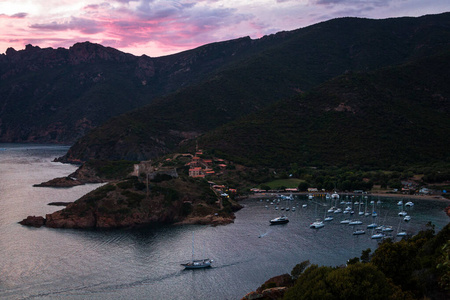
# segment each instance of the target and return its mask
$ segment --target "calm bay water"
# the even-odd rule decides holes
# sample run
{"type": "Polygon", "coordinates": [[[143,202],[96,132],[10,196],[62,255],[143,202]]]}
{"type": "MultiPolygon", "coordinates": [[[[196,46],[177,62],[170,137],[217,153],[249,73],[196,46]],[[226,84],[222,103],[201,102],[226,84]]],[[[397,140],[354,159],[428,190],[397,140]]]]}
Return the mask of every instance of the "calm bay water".
{"type": "MultiPolygon", "coordinates": [[[[66,176],[76,170],[74,166],[51,162],[53,158],[63,155],[68,147],[43,145],[0,144],[0,298],[7,299],[241,299],[247,292],[254,290],[270,277],[290,272],[297,263],[307,260],[314,264],[334,266],[344,264],[348,259],[361,255],[361,251],[370,248],[375,249],[378,243],[370,238],[370,231],[361,236],[352,236],[352,226],[338,224],[345,216],[337,213],[334,220],[319,230],[310,229],[308,225],[317,218],[323,218],[331,203],[327,200],[320,198],[313,202],[301,197],[289,202],[281,201],[279,206],[296,206],[296,211],[286,212],[291,221],[286,225],[269,226],[269,220],[280,215],[266,200],[250,199],[241,202],[245,207],[237,213],[235,223],[225,226],[154,226],[130,230],[74,230],[24,227],[16,223],[29,215],[44,215],[62,208],[46,205],[53,201],[73,201],[100,185],[88,185],[65,189],[32,187],[32,185],[57,177],[66,176]],[[193,233],[195,237],[195,252],[197,257],[208,257],[214,259],[213,268],[201,270],[184,270],[179,264],[190,259],[193,233]]],[[[406,209],[413,219],[408,223],[403,223],[397,214],[400,210],[395,198],[380,198],[383,203],[375,208],[378,213],[377,223],[394,226],[394,236],[399,226],[415,234],[430,220],[439,230],[450,221],[443,210],[448,203],[436,201],[414,200],[415,207],[406,209]]],[[[372,217],[359,217],[365,223],[359,227],[364,228],[373,221],[372,217]]]]}

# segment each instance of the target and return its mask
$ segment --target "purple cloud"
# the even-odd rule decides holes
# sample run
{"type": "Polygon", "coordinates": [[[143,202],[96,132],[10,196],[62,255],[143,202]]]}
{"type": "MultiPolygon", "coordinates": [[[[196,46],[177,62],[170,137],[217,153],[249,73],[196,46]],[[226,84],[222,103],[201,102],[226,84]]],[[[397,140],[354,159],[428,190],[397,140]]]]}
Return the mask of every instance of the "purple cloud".
{"type": "Polygon", "coordinates": [[[379,6],[385,6],[389,4],[393,0],[340,0],[314,0],[312,1],[314,4],[323,5],[336,5],[336,4],[341,5],[352,6],[357,5],[372,6],[370,5],[379,6]]]}
{"type": "Polygon", "coordinates": [[[0,14],[0,17],[3,18],[18,19],[22,19],[27,17],[28,15],[28,13],[22,12],[18,13],[12,15],[0,14]]]}
{"type": "Polygon", "coordinates": [[[105,31],[104,29],[97,21],[83,18],[71,17],[71,21],[59,23],[54,21],[49,23],[39,24],[31,24],[29,28],[42,30],[47,31],[58,31],[77,30],[85,34],[94,34],[105,31]]]}

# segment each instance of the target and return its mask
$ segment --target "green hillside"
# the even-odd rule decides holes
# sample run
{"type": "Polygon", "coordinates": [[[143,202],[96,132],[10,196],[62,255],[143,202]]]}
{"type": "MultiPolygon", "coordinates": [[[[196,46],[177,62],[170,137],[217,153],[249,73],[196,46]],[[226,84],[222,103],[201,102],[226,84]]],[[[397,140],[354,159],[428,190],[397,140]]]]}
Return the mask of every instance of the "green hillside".
{"type": "MultiPolygon", "coordinates": [[[[416,18],[404,18],[381,20],[350,18],[337,19],[289,32],[283,32],[254,41],[265,45],[265,50],[220,68],[200,84],[192,85],[166,97],[156,100],[148,106],[111,120],[78,141],[62,160],[117,159],[143,160],[173,151],[181,143],[228,123],[265,108],[275,102],[301,94],[330,79],[348,72],[373,70],[391,65],[397,65],[423,57],[431,53],[436,53],[450,49],[450,13],[416,18]]],[[[310,147],[307,141],[289,141],[297,144],[295,155],[300,150],[305,161],[317,161],[322,159],[315,156],[316,149],[310,147]]],[[[257,140],[247,138],[256,134],[250,131],[244,137],[250,146],[259,145],[257,140]]],[[[286,119],[284,126],[296,128],[300,125],[286,119]]],[[[274,142],[273,147],[280,150],[291,146],[274,142]]],[[[346,143],[343,139],[332,140],[336,143],[346,143]]],[[[355,135],[365,138],[365,134],[356,132],[355,135]]],[[[363,118],[351,122],[365,122],[363,118]]],[[[314,147],[323,147],[315,142],[314,147]]],[[[330,154],[330,159],[337,155],[330,154]]]]}
{"type": "Polygon", "coordinates": [[[315,166],[356,166],[360,165],[386,167],[395,164],[409,164],[417,162],[444,161],[449,159],[450,139],[450,87],[448,83],[450,79],[450,52],[400,66],[387,68],[372,72],[352,72],[334,79],[305,94],[286,101],[281,101],[262,111],[227,125],[202,137],[197,143],[203,148],[225,158],[248,165],[287,166],[292,163],[315,166]]]}

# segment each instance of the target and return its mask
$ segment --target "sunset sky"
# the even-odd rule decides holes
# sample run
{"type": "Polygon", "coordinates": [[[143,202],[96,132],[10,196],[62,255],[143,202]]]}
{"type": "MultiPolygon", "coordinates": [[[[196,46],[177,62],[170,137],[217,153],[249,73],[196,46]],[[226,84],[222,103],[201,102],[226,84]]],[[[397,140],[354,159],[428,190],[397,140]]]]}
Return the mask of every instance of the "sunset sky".
{"type": "Polygon", "coordinates": [[[27,44],[42,47],[67,48],[78,42],[88,41],[108,46],[137,55],[145,54],[154,57],[170,54],[197,47],[204,44],[248,36],[255,38],[285,30],[292,30],[337,17],[353,16],[378,19],[405,16],[417,16],[440,13],[450,11],[450,0],[256,0],[252,1],[228,0],[114,0],[107,1],[95,0],[19,0],[11,1],[0,0],[0,53],[4,53],[9,46],[19,50],[24,49],[27,44]]]}

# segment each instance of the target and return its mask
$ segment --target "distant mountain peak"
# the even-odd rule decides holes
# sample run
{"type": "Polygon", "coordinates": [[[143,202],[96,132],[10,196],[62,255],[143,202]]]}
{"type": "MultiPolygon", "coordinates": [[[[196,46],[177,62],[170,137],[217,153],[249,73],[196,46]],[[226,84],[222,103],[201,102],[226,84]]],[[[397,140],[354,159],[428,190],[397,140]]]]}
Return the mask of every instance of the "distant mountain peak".
{"type": "Polygon", "coordinates": [[[77,43],[69,48],[69,52],[70,62],[75,64],[79,63],[95,61],[96,60],[113,61],[120,62],[129,61],[135,59],[135,55],[125,53],[118,50],[110,47],[106,47],[99,44],[92,43],[87,41],[88,42],[77,43]]]}

